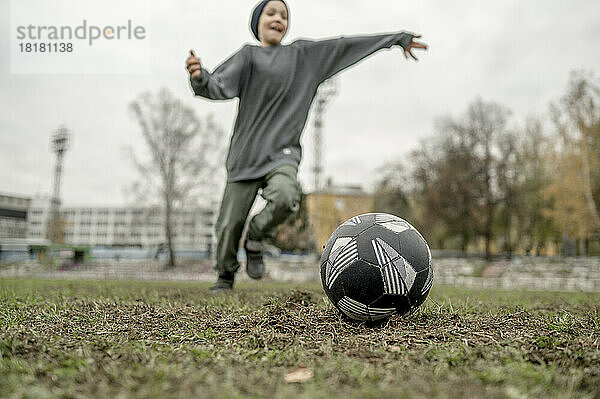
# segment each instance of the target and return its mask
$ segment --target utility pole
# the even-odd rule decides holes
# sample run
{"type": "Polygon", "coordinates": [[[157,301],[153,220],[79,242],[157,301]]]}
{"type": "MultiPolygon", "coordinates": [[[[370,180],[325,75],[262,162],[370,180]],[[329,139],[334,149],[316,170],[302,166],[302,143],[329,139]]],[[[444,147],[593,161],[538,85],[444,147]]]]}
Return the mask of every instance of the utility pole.
{"type": "Polygon", "coordinates": [[[314,121],[313,149],[314,153],[313,166],[312,168],[314,181],[314,192],[320,191],[322,187],[321,182],[322,179],[323,165],[322,153],[323,149],[322,137],[323,125],[323,118],[326,106],[338,92],[338,81],[335,79],[330,79],[325,81],[319,86],[315,100],[315,106],[314,110],[315,114],[314,121]]]}
{"type": "Polygon", "coordinates": [[[56,155],[56,160],[53,181],[53,192],[50,207],[50,212],[47,230],[47,238],[54,243],[61,243],[63,240],[63,230],[60,215],[60,187],[64,154],[68,148],[70,136],[68,131],[62,124],[51,136],[50,145],[51,143],[51,149],[56,155]]]}

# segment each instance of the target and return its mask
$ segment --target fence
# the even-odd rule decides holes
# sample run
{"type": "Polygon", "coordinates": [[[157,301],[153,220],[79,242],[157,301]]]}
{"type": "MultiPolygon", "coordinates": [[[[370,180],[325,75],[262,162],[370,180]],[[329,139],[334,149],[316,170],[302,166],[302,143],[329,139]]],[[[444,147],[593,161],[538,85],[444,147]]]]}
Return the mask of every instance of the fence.
{"type": "Polygon", "coordinates": [[[559,277],[545,277],[541,278],[537,277],[495,278],[488,278],[464,276],[438,276],[433,279],[435,284],[451,285],[457,287],[480,288],[509,289],[537,290],[544,291],[572,291],[595,292],[600,292],[600,279],[563,278],[559,277]]]}
{"type": "MultiPolygon", "coordinates": [[[[519,258],[490,262],[475,258],[434,258],[434,283],[459,287],[561,291],[600,292],[600,257],[585,258],[519,258]]],[[[0,265],[0,277],[27,277],[57,279],[130,280],[197,281],[211,281],[216,277],[209,259],[202,261],[189,260],[180,262],[176,268],[166,268],[163,261],[109,260],[98,260],[81,264],[58,268],[45,266],[35,261],[0,265]]],[[[265,261],[269,279],[279,281],[319,281],[318,257],[283,257],[277,258],[266,257],[265,261]]],[[[241,272],[237,274],[239,281],[249,280],[245,273],[241,272]]]]}

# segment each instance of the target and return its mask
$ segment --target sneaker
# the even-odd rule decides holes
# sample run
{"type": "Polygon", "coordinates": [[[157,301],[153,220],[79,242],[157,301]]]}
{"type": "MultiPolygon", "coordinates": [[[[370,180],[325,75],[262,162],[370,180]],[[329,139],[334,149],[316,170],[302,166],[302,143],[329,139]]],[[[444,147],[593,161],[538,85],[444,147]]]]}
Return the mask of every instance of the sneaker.
{"type": "Polygon", "coordinates": [[[217,280],[210,289],[211,292],[217,292],[230,291],[233,289],[233,285],[234,281],[233,277],[227,277],[219,276],[217,280]]]}
{"type": "Polygon", "coordinates": [[[265,266],[263,260],[263,242],[246,239],[244,246],[246,253],[247,260],[246,265],[246,271],[249,277],[253,279],[261,279],[265,272],[265,266]]]}

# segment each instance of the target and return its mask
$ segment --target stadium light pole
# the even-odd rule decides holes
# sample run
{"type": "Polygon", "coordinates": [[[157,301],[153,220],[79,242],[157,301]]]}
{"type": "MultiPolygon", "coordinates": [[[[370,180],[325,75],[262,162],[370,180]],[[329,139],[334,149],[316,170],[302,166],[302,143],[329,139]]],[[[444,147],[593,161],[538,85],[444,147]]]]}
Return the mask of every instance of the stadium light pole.
{"type": "Polygon", "coordinates": [[[323,152],[322,132],[323,126],[323,118],[326,107],[337,93],[339,85],[337,79],[330,79],[323,82],[318,89],[315,101],[315,110],[313,140],[313,147],[314,155],[312,171],[313,171],[313,175],[314,193],[319,192],[321,188],[321,184],[323,168],[323,160],[322,156],[323,152]]]}
{"type": "Polygon", "coordinates": [[[47,234],[48,239],[53,243],[62,242],[62,230],[59,225],[60,223],[59,211],[60,207],[60,189],[62,170],[64,155],[68,148],[70,139],[69,131],[62,125],[51,135],[50,146],[51,144],[51,149],[56,155],[56,160],[53,181],[53,192],[50,205],[50,213],[47,234]]]}

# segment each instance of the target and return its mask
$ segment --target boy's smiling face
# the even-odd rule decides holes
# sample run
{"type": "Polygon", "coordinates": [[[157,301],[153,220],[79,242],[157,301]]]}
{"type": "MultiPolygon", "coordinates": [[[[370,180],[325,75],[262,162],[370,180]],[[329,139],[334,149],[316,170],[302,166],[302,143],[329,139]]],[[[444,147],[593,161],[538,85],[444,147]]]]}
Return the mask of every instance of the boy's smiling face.
{"type": "Polygon", "coordinates": [[[279,45],[287,30],[288,22],[288,14],[286,5],[282,1],[274,0],[268,2],[264,8],[259,18],[258,27],[258,32],[261,43],[263,47],[279,45]]]}

